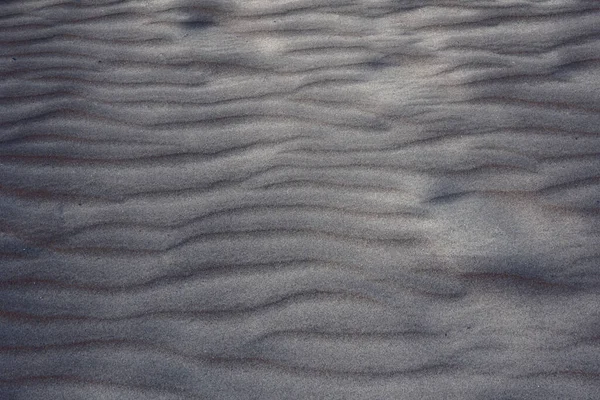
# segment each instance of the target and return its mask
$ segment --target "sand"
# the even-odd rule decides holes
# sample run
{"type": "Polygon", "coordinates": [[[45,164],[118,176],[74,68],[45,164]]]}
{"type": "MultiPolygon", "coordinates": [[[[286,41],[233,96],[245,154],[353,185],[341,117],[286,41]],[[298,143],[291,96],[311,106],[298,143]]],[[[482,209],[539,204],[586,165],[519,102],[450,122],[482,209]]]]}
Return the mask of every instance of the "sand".
{"type": "Polygon", "coordinates": [[[600,399],[600,9],[594,0],[309,0],[117,1],[26,0],[0,2],[0,399],[211,399],[458,399],[600,399]]]}

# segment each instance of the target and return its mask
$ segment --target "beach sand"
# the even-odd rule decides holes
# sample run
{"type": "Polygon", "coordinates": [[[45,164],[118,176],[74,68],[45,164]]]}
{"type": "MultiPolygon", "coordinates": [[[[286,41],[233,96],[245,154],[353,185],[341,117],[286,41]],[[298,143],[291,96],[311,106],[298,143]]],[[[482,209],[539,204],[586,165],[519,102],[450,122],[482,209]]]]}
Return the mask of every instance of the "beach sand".
{"type": "Polygon", "coordinates": [[[473,399],[600,399],[600,6],[593,0],[315,0],[115,1],[26,0],[0,2],[0,399],[164,400],[169,399],[473,399]]]}

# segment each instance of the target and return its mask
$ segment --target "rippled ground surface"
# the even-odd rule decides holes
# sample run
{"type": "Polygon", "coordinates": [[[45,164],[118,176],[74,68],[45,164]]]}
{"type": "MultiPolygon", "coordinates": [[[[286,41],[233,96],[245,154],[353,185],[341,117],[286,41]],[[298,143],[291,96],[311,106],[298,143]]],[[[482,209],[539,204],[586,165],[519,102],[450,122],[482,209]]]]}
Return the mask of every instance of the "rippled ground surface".
{"type": "Polygon", "coordinates": [[[426,0],[84,1],[2,1],[0,13],[0,399],[135,399],[600,399],[600,4],[590,0],[426,0]]]}

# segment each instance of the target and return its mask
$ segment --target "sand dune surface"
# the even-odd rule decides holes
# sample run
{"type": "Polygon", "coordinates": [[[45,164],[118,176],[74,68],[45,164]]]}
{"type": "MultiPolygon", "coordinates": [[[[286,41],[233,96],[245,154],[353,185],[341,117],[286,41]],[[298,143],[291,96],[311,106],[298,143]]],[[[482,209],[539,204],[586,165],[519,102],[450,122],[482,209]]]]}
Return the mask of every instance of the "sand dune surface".
{"type": "Polygon", "coordinates": [[[599,400],[600,396],[600,3],[581,0],[24,0],[0,2],[0,399],[168,400],[181,399],[458,399],[552,399],[599,400]]]}

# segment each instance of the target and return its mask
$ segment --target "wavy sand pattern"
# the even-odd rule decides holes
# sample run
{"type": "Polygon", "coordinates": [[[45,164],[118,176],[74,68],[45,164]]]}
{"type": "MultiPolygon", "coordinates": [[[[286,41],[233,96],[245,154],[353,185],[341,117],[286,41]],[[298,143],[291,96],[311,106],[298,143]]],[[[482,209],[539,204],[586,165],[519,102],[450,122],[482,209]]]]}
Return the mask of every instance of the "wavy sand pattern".
{"type": "Polygon", "coordinates": [[[0,399],[275,399],[600,399],[600,3],[581,0],[149,0],[21,0],[0,3],[0,399]]]}

